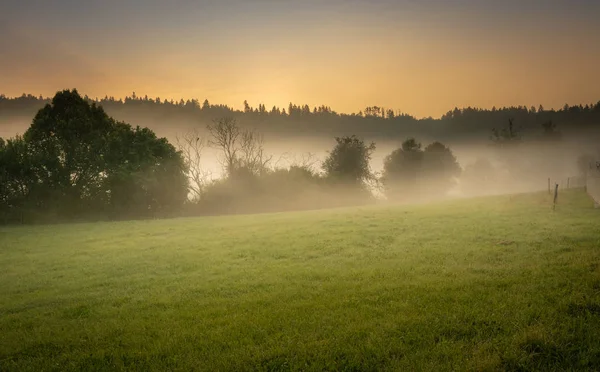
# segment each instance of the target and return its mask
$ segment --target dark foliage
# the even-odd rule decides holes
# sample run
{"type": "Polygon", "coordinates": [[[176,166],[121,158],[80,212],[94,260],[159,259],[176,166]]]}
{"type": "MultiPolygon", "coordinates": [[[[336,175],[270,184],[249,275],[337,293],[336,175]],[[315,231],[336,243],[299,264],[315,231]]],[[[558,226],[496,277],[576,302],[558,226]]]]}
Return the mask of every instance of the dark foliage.
{"type": "Polygon", "coordinates": [[[405,200],[422,198],[443,197],[455,183],[455,179],[460,175],[461,169],[451,150],[440,142],[431,143],[422,151],[422,145],[412,137],[403,142],[402,146],[394,151],[385,158],[382,181],[387,197],[393,200],[405,200]]]}
{"type": "MultiPolygon", "coordinates": [[[[232,117],[264,134],[285,134],[289,136],[310,134],[343,136],[349,133],[376,139],[385,139],[411,136],[435,138],[444,141],[460,139],[484,139],[493,128],[504,128],[509,118],[518,125],[521,136],[539,132],[540,125],[551,122],[559,123],[564,133],[572,133],[600,128],[600,102],[593,104],[565,106],[559,110],[520,106],[486,109],[468,107],[464,108],[454,108],[439,118],[417,118],[402,112],[377,106],[367,107],[362,112],[348,114],[336,112],[327,106],[312,107],[290,103],[287,108],[274,107],[268,111],[262,103],[255,107],[246,101],[243,110],[236,110],[226,105],[215,105],[206,100],[201,104],[196,99],[175,101],[133,94],[123,100],[110,97],[87,99],[101,105],[112,116],[131,123],[143,124],[157,131],[166,131],[174,125],[203,126],[218,117],[232,117]]],[[[0,123],[10,124],[13,118],[29,118],[51,100],[26,94],[20,97],[10,98],[0,95],[0,123]]]]}
{"type": "MultiPolygon", "coordinates": [[[[328,207],[364,203],[372,200],[374,189],[381,183],[388,198],[395,200],[444,197],[460,177],[462,191],[476,194],[479,190],[492,191],[498,183],[540,181],[532,178],[541,173],[550,174],[556,169],[557,148],[562,139],[576,132],[599,131],[600,105],[566,106],[559,111],[521,107],[486,110],[470,108],[452,110],[438,119],[418,118],[375,105],[355,114],[339,114],[327,106],[315,107],[291,104],[285,109],[274,107],[268,111],[263,103],[254,108],[246,101],[242,110],[195,100],[168,101],[133,95],[122,100],[82,97],[75,91],[62,91],[52,99],[27,95],[15,98],[0,97],[0,125],[34,115],[34,120],[23,136],[0,141],[0,217],[3,222],[34,222],[93,219],[144,218],[188,214],[246,213],[328,207]],[[271,166],[271,157],[264,153],[263,133],[291,135],[336,136],[336,144],[323,163],[319,174],[312,166],[298,164],[285,168],[271,166]],[[361,137],[388,139],[415,136],[434,137],[440,141],[474,139],[484,144],[491,131],[495,157],[467,165],[463,174],[450,148],[440,142],[434,142],[424,148],[412,137],[385,158],[382,177],[378,179],[371,171],[370,162],[376,144],[364,142],[361,137]],[[204,146],[219,149],[224,178],[213,180],[200,161],[204,146]],[[188,134],[178,140],[178,150],[147,128],[133,127],[110,117],[107,113],[129,122],[143,123],[154,129],[188,134]],[[530,151],[519,143],[538,143],[530,151]]],[[[580,161],[580,169],[592,160],[588,155],[580,161]]]]}
{"type": "Polygon", "coordinates": [[[370,168],[370,161],[372,154],[376,147],[374,143],[367,144],[353,134],[352,136],[336,137],[336,145],[326,158],[323,164],[323,169],[327,178],[334,184],[339,184],[360,190],[367,190],[369,182],[374,180],[375,178],[370,168]]]}
{"type": "Polygon", "coordinates": [[[4,222],[40,222],[114,218],[137,218],[167,215],[179,209],[187,197],[187,179],[185,175],[185,165],[181,156],[166,139],[158,138],[150,129],[131,126],[110,118],[101,107],[82,99],[77,90],[60,92],[36,114],[32,124],[22,137],[17,137],[2,143],[0,149],[0,161],[2,172],[2,214],[4,222]]]}

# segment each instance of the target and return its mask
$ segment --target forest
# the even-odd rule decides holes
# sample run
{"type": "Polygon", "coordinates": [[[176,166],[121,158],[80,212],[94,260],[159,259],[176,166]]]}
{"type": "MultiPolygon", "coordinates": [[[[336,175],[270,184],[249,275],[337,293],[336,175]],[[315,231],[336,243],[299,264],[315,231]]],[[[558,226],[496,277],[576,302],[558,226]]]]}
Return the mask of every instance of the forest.
{"type": "MultiPolygon", "coordinates": [[[[245,100],[242,109],[235,109],[227,105],[211,103],[207,100],[190,99],[177,101],[138,95],[134,94],[124,98],[107,97],[101,98],[83,96],[85,100],[102,106],[109,115],[125,122],[148,127],[158,132],[165,133],[184,128],[203,127],[215,118],[230,117],[237,119],[241,125],[254,128],[264,134],[280,134],[288,137],[325,135],[342,136],[350,133],[375,139],[405,137],[434,138],[447,140],[487,139],[491,129],[505,126],[509,119],[513,120],[524,133],[536,133],[540,125],[550,121],[559,125],[565,134],[596,132],[600,130],[600,102],[574,105],[565,104],[561,109],[547,109],[542,106],[527,106],[480,108],[469,107],[452,109],[439,118],[418,118],[396,109],[372,106],[356,113],[338,113],[328,106],[312,107],[290,103],[287,107],[267,107],[261,102],[254,107],[245,100]]],[[[52,98],[25,94],[19,97],[10,97],[0,94],[0,133],[8,133],[2,126],[20,130],[23,126],[15,128],[14,123],[29,122],[36,112],[50,102],[52,98]]]]}

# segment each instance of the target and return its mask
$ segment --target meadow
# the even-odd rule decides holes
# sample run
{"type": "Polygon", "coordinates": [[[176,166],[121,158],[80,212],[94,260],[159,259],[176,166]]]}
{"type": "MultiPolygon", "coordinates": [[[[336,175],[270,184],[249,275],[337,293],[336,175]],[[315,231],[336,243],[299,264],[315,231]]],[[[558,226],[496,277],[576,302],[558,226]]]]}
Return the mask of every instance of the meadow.
{"type": "Polygon", "coordinates": [[[251,371],[305,371],[600,370],[600,212],[581,189],[562,192],[556,211],[552,211],[550,196],[545,193],[487,197],[411,206],[375,206],[302,212],[142,221],[14,227],[0,227],[0,371],[251,371]]]}

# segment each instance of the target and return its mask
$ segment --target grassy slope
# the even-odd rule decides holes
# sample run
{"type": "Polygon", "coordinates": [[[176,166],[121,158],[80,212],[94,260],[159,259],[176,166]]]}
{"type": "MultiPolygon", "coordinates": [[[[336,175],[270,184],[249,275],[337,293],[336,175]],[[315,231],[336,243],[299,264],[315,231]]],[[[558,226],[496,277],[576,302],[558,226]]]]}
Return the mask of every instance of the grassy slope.
{"type": "Polygon", "coordinates": [[[247,370],[407,370],[582,369],[600,366],[600,213],[581,191],[561,195],[561,205],[552,213],[547,194],[496,197],[401,208],[377,207],[266,215],[10,228],[0,228],[0,370],[247,370]]]}

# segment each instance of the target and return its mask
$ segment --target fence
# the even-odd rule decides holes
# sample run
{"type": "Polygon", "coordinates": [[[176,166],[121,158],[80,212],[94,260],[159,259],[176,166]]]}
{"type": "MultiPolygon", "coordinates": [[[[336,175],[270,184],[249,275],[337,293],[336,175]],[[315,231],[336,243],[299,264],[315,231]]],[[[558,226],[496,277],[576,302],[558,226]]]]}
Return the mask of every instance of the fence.
{"type": "Polygon", "coordinates": [[[600,207],[600,162],[595,164],[591,164],[588,172],[585,176],[581,176],[562,178],[548,178],[548,193],[550,194],[554,193],[555,186],[558,185],[559,190],[571,188],[584,188],[590,197],[595,201],[596,207],[600,207]]]}
{"type": "Polygon", "coordinates": [[[587,182],[586,177],[582,176],[576,176],[572,177],[548,178],[548,192],[553,194],[555,185],[558,185],[558,189],[560,190],[572,188],[584,188],[587,186],[587,182]]]}

